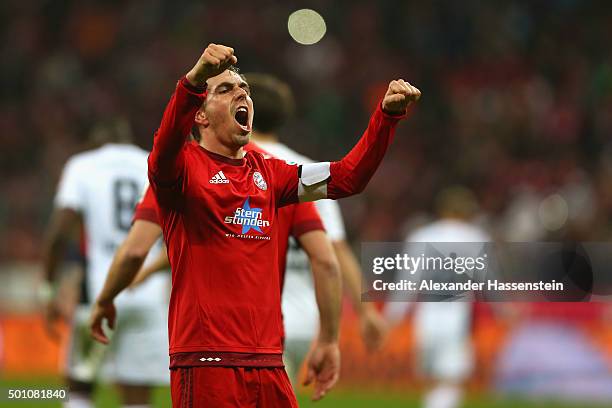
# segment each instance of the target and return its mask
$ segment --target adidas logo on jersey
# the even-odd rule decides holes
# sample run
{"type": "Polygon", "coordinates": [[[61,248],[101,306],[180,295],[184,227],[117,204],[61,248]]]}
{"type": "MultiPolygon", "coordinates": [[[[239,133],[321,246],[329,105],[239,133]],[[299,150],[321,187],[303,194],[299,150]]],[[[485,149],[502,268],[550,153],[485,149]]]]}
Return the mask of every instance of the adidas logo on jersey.
{"type": "Polygon", "coordinates": [[[209,183],[214,184],[228,184],[229,182],[229,180],[227,179],[222,171],[220,171],[214,175],[209,181],[209,183]]]}

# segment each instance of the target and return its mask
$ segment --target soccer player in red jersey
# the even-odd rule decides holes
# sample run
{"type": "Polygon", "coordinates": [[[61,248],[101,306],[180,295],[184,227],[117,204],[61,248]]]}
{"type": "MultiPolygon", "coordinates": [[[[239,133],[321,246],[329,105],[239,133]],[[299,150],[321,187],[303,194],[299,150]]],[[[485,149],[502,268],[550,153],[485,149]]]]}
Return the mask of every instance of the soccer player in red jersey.
{"type": "MultiPolygon", "coordinates": [[[[305,202],[283,207],[278,212],[278,258],[281,287],[282,291],[289,237],[294,237],[306,253],[311,265],[314,283],[319,283],[317,292],[320,304],[324,305],[330,303],[329,296],[339,298],[339,290],[335,287],[333,291],[327,290],[328,285],[320,282],[327,280],[336,281],[339,267],[332,248],[331,243],[325,232],[322,221],[313,203],[305,202]]],[[[151,189],[147,187],[135,210],[132,226],[125,241],[120,246],[113,261],[103,290],[98,299],[113,299],[129,285],[133,287],[138,286],[152,274],[169,268],[168,260],[164,250],[159,257],[148,264],[137,274],[148,252],[158,238],[162,236],[156,200],[151,189]]],[[[101,322],[104,310],[96,304],[90,318],[90,327],[95,338],[107,343],[101,328],[101,322]]],[[[332,316],[321,314],[321,321],[338,317],[334,310],[332,316]]],[[[318,361],[309,361],[310,378],[318,361]]],[[[262,152],[256,145],[250,143],[246,149],[262,152]]],[[[339,299],[331,299],[335,307],[339,307],[339,299]]],[[[113,325],[114,321],[110,318],[109,325],[113,325]]]]}
{"type": "MultiPolygon", "coordinates": [[[[244,153],[243,146],[248,143],[254,111],[247,84],[238,74],[227,69],[238,62],[232,48],[210,44],[195,65],[179,83],[164,113],[149,160],[149,178],[158,203],[172,271],[173,284],[169,314],[172,396],[174,405],[223,406],[298,406],[282,363],[280,295],[275,223],[278,208],[288,204],[325,198],[339,199],[362,191],[380,162],[392,138],[398,120],[404,116],[409,103],[418,99],[421,92],[402,80],[392,81],[383,100],[374,113],[365,134],[348,155],[338,162],[295,166],[276,159],[266,159],[257,152],[244,153]],[[200,145],[185,142],[194,121],[203,136],[200,145]],[[213,183],[220,170],[230,183],[213,183]]],[[[339,368],[337,327],[323,325],[312,355],[321,362],[316,368],[316,395],[322,395],[337,379],[339,368]]]]}

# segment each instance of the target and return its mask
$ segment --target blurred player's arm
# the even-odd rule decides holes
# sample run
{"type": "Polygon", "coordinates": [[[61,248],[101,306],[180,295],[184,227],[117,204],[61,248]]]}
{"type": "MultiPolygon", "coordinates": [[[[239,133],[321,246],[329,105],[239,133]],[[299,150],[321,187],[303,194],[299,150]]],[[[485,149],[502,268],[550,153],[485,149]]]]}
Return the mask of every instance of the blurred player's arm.
{"type": "Polygon", "coordinates": [[[45,303],[45,319],[48,331],[51,336],[57,338],[58,333],[55,329],[55,324],[59,318],[69,318],[68,305],[63,296],[53,289],[59,280],[58,271],[60,264],[66,254],[69,242],[78,240],[78,236],[82,230],[84,209],[87,201],[83,191],[83,181],[87,174],[84,170],[82,161],[75,156],[66,162],[61,175],[54,200],[54,211],[46,233],[43,248],[43,270],[46,286],[41,289],[46,290],[45,303]]]}
{"type": "Polygon", "coordinates": [[[301,235],[298,239],[301,246],[308,255],[312,270],[316,297],[320,318],[320,330],[318,338],[308,360],[308,367],[305,385],[315,382],[315,389],[312,399],[317,400],[323,397],[334,385],[338,379],[340,368],[340,354],[338,344],[338,337],[341,306],[342,284],[339,268],[331,243],[325,232],[321,230],[315,230],[301,235]]]}
{"type": "Polygon", "coordinates": [[[130,288],[135,288],[143,282],[150,276],[155,273],[160,272],[165,272],[170,269],[170,265],[167,253],[166,247],[164,246],[155,259],[146,265],[141,268],[138,272],[136,276],[130,285],[130,288]]]}
{"type": "Polygon", "coordinates": [[[43,272],[45,283],[44,290],[45,312],[45,322],[48,333],[54,338],[58,338],[59,335],[55,327],[57,320],[61,318],[65,320],[69,318],[66,314],[61,301],[58,297],[55,288],[58,282],[58,269],[66,253],[69,243],[78,239],[78,235],[81,229],[82,223],[82,218],[79,212],[70,208],[58,208],[53,211],[51,221],[46,232],[43,245],[43,272]]]}
{"type": "Polygon", "coordinates": [[[237,59],[232,48],[210,43],[195,65],[179,82],[164,112],[160,126],[155,135],[152,152],[149,157],[149,175],[152,185],[166,187],[174,185],[181,175],[184,163],[182,155],[182,149],[191,131],[196,113],[200,108],[205,100],[206,80],[221,73],[231,65],[236,63],[237,59]]]}
{"type": "Polygon", "coordinates": [[[375,307],[373,303],[365,302],[361,302],[361,270],[358,262],[352,250],[345,240],[337,240],[332,243],[336,256],[338,260],[343,281],[343,285],[351,301],[353,307],[360,319],[361,332],[364,343],[369,350],[377,350],[382,344],[387,331],[387,324],[375,307]]]}
{"type": "Polygon", "coordinates": [[[90,328],[93,338],[104,344],[108,344],[108,339],[102,329],[102,321],[107,318],[109,327],[113,330],[116,313],[113,301],[117,295],[131,284],[142,265],[149,251],[162,234],[161,228],[156,223],[143,220],[136,220],[132,226],[125,240],[117,250],[110,267],[104,286],[93,307],[90,319],[90,328]]]}
{"type": "MultiPolygon", "coordinates": [[[[134,223],[140,220],[148,221],[157,225],[159,225],[158,211],[156,199],[151,188],[147,187],[140,202],[137,204],[134,215],[134,223]]],[[[129,287],[134,288],[143,282],[152,274],[160,270],[169,269],[169,261],[167,257],[167,252],[165,244],[154,261],[146,265],[142,265],[129,287]]]]}
{"type": "Polygon", "coordinates": [[[44,247],[43,262],[44,276],[45,280],[51,284],[55,283],[58,269],[66,252],[69,242],[77,240],[82,223],[82,219],[80,213],[70,208],[60,208],[55,210],[52,215],[51,221],[45,235],[43,247],[44,247]]]}

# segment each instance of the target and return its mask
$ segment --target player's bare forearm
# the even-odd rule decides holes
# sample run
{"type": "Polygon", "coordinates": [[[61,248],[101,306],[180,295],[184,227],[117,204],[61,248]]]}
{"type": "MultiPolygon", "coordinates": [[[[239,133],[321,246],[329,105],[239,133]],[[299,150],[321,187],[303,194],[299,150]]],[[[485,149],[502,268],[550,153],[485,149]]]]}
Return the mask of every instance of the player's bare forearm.
{"type": "Polygon", "coordinates": [[[307,374],[304,384],[308,385],[314,382],[314,391],[312,397],[315,401],[323,398],[338,380],[340,371],[340,353],[338,343],[338,332],[341,307],[342,281],[337,260],[334,253],[331,242],[324,231],[317,230],[306,233],[300,236],[299,240],[301,245],[308,255],[310,259],[314,282],[316,298],[320,316],[320,331],[307,363],[307,374]]]}
{"type": "Polygon", "coordinates": [[[316,298],[320,316],[320,329],[319,336],[308,359],[307,366],[307,373],[304,384],[308,385],[314,382],[313,400],[320,400],[333,387],[339,378],[340,368],[340,353],[338,343],[338,333],[341,308],[342,282],[338,264],[330,241],[325,232],[320,230],[315,230],[301,235],[298,240],[310,259],[314,282],[316,298]]]}
{"type": "Polygon", "coordinates": [[[144,261],[144,257],[130,253],[124,242],[118,249],[113,260],[106,279],[103,289],[98,297],[97,302],[103,304],[107,304],[112,303],[116,296],[131,284],[144,261]]]}
{"type": "Polygon", "coordinates": [[[170,269],[170,266],[165,245],[158,255],[151,263],[147,265],[142,267],[138,272],[130,286],[132,288],[136,287],[148,279],[148,277],[155,273],[168,270],[170,269]]]}
{"type": "Polygon", "coordinates": [[[334,199],[342,198],[359,193],[364,189],[380,164],[393,138],[398,121],[403,118],[409,105],[420,98],[421,94],[419,90],[402,80],[390,82],[387,92],[371,118],[367,129],[355,147],[341,160],[330,164],[330,179],[327,186],[327,197],[334,199]]]}
{"type": "Polygon", "coordinates": [[[345,240],[332,242],[339,264],[343,282],[343,286],[351,301],[353,307],[360,319],[361,332],[364,343],[369,350],[377,350],[382,344],[387,331],[387,325],[385,321],[373,304],[361,301],[361,269],[357,260],[352,250],[345,240]]]}
{"type": "Polygon", "coordinates": [[[359,265],[351,249],[346,241],[342,240],[333,242],[333,247],[338,260],[342,278],[344,291],[347,293],[356,312],[361,315],[363,311],[363,305],[361,301],[361,274],[359,265]]]}
{"type": "Polygon", "coordinates": [[[161,234],[161,229],[157,224],[142,220],[137,220],[130,230],[126,239],[119,247],[113,259],[103,288],[92,308],[89,325],[92,337],[103,344],[108,344],[109,340],[102,327],[102,322],[106,319],[110,328],[114,328],[116,313],[113,301],[118,294],[131,284],[136,274],[141,267],[150,249],[161,234]]]}
{"type": "Polygon", "coordinates": [[[54,283],[57,275],[57,271],[63,255],[66,250],[68,241],[65,236],[57,234],[49,235],[45,238],[43,253],[43,275],[45,280],[50,284],[54,283]]]}
{"type": "Polygon", "coordinates": [[[310,260],[315,288],[315,292],[320,316],[320,332],[319,337],[320,341],[328,343],[337,341],[341,307],[342,287],[342,282],[338,264],[329,239],[324,231],[316,230],[304,234],[299,237],[300,244],[307,254],[310,260]]]}
{"type": "Polygon", "coordinates": [[[366,310],[372,308],[372,303],[363,303],[361,300],[361,269],[357,260],[352,250],[346,241],[342,240],[333,242],[333,247],[338,260],[343,283],[344,292],[347,293],[353,307],[359,316],[363,316],[366,310]]]}
{"type": "Polygon", "coordinates": [[[69,242],[74,239],[81,221],[80,214],[71,209],[64,208],[54,211],[51,221],[45,235],[43,246],[43,272],[45,280],[52,284],[55,281],[58,267],[62,260],[69,242]]]}
{"type": "Polygon", "coordinates": [[[161,228],[153,222],[141,220],[136,220],[129,232],[125,240],[118,249],[114,257],[106,280],[102,291],[98,297],[98,302],[104,304],[111,303],[118,294],[131,284],[142,265],[149,251],[161,235],[161,228]]]}
{"type": "Polygon", "coordinates": [[[53,288],[58,279],[57,272],[67,250],[69,242],[76,239],[82,220],[79,213],[69,208],[62,208],[54,211],[53,215],[45,236],[43,247],[43,276],[45,280],[41,285],[39,294],[43,297],[45,321],[46,330],[53,339],[60,339],[59,333],[55,326],[58,319],[67,319],[70,317],[62,305],[63,301],[53,288]]]}
{"type": "MultiPolygon", "coordinates": [[[[114,329],[114,325],[116,316],[116,310],[113,302],[116,296],[131,284],[136,274],[142,265],[150,248],[156,240],[151,240],[150,246],[145,243],[141,246],[135,241],[140,234],[133,234],[135,224],[130,231],[127,238],[119,247],[112,262],[104,285],[102,290],[93,306],[89,323],[91,335],[95,340],[105,344],[109,344],[109,339],[104,332],[102,325],[103,319],[107,319],[109,328],[114,329]]],[[[152,223],[146,222],[149,224],[156,225],[152,223]]]]}

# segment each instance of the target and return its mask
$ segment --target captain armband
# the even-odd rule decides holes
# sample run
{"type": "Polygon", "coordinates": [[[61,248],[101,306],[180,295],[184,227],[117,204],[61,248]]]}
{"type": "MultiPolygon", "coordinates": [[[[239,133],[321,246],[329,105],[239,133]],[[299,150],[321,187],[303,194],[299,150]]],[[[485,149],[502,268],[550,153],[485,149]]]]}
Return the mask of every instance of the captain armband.
{"type": "Polygon", "coordinates": [[[330,178],[330,162],[320,162],[318,163],[312,163],[301,165],[299,171],[298,195],[300,203],[301,202],[313,201],[327,198],[327,184],[330,178]]]}

